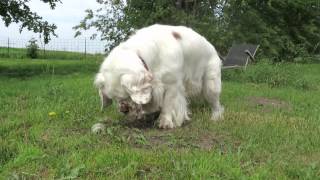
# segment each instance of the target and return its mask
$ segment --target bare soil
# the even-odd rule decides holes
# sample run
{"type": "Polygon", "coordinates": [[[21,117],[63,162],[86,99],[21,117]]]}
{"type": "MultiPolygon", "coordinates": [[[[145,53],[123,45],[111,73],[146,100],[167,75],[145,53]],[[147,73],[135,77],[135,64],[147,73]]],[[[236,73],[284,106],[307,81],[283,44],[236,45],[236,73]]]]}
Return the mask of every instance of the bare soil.
{"type": "Polygon", "coordinates": [[[279,108],[287,110],[289,110],[291,109],[290,104],[284,101],[272,98],[261,97],[257,97],[253,96],[251,97],[249,97],[248,100],[250,104],[264,108],[266,110],[271,107],[274,108],[279,108]]]}

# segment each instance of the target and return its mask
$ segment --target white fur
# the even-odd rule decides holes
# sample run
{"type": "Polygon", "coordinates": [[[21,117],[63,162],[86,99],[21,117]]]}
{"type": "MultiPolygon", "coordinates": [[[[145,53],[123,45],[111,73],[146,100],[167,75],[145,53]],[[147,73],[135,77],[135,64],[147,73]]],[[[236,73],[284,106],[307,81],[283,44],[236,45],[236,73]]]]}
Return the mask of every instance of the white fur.
{"type": "Polygon", "coordinates": [[[188,107],[187,97],[202,94],[212,107],[212,119],[216,120],[222,117],[223,109],[219,102],[219,98],[221,90],[221,61],[214,47],[203,37],[191,29],[183,26],[153,25],[139,30],[126,41],[112,50],[109,55],[102,64],[99,72],[96,77],[95,83],[101,92],[109,98],[119,100],[130,99],[138,104],[142,104],[146,113],[150,113],[161,109],[159,124],[159,128],[173,128],[181,125],[185,120],[189,120],[188,113],[188,107]],[[145,61],[149,69],[149,72],[144,66],[141,59],[145,61]]]}

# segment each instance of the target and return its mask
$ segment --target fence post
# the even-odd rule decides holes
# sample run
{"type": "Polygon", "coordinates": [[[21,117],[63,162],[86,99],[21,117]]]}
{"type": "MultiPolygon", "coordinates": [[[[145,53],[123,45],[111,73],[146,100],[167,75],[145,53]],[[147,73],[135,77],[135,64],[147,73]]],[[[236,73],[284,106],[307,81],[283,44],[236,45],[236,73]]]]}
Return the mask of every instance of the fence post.
{"type": "Polygon", "coordinates": [[[43,57],[46,58],[46,52],[45,48],[45,44],[44,42],[43,49],[43,57]]]}
{"type": "Polygon", "coordinates": [[[84,55],[86,59],[87,50],[87,48],[86,37],[85,39],[85,54],[84,55]]]}
{"type": "Polygon", "coordinates": [[[7,45],[8,57],[9,57],[10,53],[9,55],[10,42],[9,37],[8,39],[7,45]]]}

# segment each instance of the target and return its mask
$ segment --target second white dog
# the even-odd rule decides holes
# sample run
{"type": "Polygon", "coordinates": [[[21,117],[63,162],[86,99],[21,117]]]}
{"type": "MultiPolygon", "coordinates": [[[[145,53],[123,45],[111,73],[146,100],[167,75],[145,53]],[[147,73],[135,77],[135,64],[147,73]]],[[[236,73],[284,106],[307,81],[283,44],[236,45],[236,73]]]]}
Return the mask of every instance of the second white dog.
{"type": "Polygon", "coordinates": [[[183,26],[153,25],[139,30],[126,41],[112,50],[107,58],[103,62],[97,75],[96,76],[95,83],[99,90],[103,106],[109,104],[110,100],[115,98],[118,102],[131,101],[141,106],[143,113],[151,113],[160,110],[159,123],[159,128],[172,128],[180,126],[185,120],[189,120],[189,115],[187,98],[195,95],[202,94],[212,107],[212,121],[221,118],[224,108],[220,105],[219,98],[221,91],[221,61],[214,47],[203,37],[191,29],[183,26]]]}

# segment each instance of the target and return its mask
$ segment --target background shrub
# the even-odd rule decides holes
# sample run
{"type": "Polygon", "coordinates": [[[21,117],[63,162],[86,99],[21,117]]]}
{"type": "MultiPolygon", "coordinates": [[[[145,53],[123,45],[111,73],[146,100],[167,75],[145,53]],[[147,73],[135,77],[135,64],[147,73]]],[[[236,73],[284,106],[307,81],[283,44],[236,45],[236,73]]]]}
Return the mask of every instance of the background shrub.
{"type": "Polygon", "coordinates": [[[38,57],[38,51],[39,47],[37,43],[37,40],[33,38],[29,40],[29,44],[26,46],[27,50],[27,57],[34,59],[38,57]]]}

